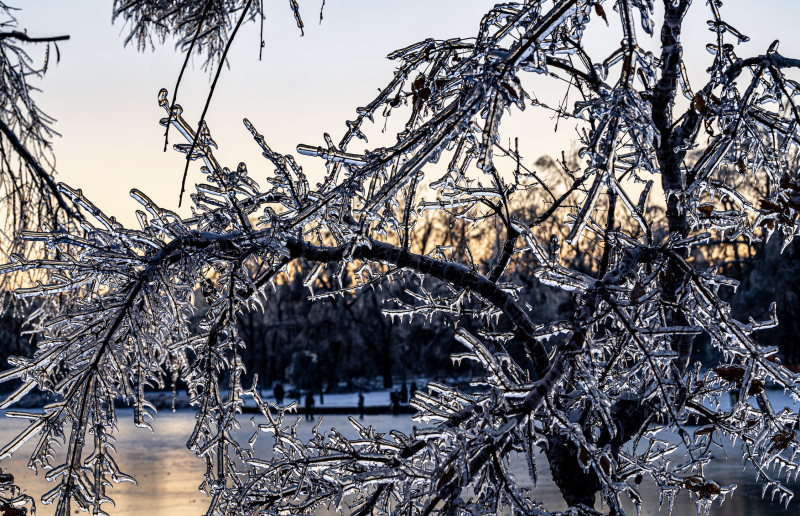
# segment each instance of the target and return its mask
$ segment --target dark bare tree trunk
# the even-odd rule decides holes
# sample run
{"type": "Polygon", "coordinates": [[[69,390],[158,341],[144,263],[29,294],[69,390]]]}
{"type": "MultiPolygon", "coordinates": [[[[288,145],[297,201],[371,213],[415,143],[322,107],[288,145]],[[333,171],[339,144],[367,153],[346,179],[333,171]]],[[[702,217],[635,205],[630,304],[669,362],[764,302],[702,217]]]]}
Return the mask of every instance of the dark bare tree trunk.
{"type": "Polygon", "coordinates": [[[335,392],[338,385],[339,378],[338,373],[340,354],[342,344],[340,340],[331,341],[330,348],[330,360],[327,366],[328,370],[327,387],[326,392],[329,393],[335,392]]]}
{"type": "Polygon", "coordinates": [[[380,372],[383,379],[383,388],[393,388],[392,373],[392,365],[393,363],[391,353],[391,324],[384,326],[389,326],[388,330],[384,329],[379,355],[380,372]]]}
{"type": "MultiPolygon", "coordinates": [[[[654,90],[653,101],[653,120],[660,133],[660,145],[655,149],[661,172],[663,191],[682,191],[685,187],[685,179],[680,167],[686,151],[676,152],[676,148],[682,145],[685,137],[683,127],[673,128],[673,108],[678,85],[683,50],[680,41],[683,19],[691,4],[691,0],[681,0],[676,3],[664,1],[666,11],[661,33],[662,53],[662,76],[654,90]]],[[[686,281],[685,273],[674,260],[671,259],[662,281],[665,287],[664,298],[671,303],[676,303],[678,292],[686,281]]],[[[670,233],[685,237],[688,232],[688,224],[685,213],[679,209],[680,198],[677,194],[667,197],[667,208],[666,212],[670,233]]],[[[677,335],[672,340],[672,348],[680,354],[675,363],[682,374],[686,369],[692,352],[693,335],[677,335]]],[[[687,324],[687,318],[680,309],[668,310],[668,324],[682,326],[687,324]]],[[[682,248],[682,258],[688,257],[689,248],[682,248]]]]}
{"type": "Polygon", "coordinates": [[[547,455],[553,479],[570,507],[580,503],[590,507],[594,506],[596,492],[600,489],[601,485],[597,476],[591,468],[585,472],[578,462],[579,449],[569,439],[561,435],[557,435],[549,437],[547,455]]]}

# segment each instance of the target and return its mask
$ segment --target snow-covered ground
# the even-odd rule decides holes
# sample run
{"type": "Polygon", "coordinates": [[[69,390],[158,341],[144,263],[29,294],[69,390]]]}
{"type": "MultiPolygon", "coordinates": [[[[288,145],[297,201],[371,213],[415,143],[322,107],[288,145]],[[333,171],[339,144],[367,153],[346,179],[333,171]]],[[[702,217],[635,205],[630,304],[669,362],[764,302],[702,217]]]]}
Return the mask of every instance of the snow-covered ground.
{"type": "MultiPolygon", "coordinates": [[[[785,407],[793,408],[796,412],[798,406],[787,392],[780,390],[776,390],[768,389],[766,392],[768,398],[774,410],[777,412],[781,410],[785,407]]],[[[730,411],[732,406],[730,396],[721,396],[719,399],[719,405],[717,408],[713,406],[707,401],[703,404],[716,410],[730,411]]],[[[755,397],[751,397],[750,400],[754,407],[757,407],[755,397]]]]}
{"type": "MultiPolygon", "coordinates": [[[[358,392],[351,393],[331,394],[324,394],[324,402],[321,402],[319,393],[314,393],[315,407],[358,407],[358,392]]],[[[392,390],[399,391],[399,386],[392,389],[377,390],[363,393],[366,407],[387,406],[391,403],[390,394],[392,390]]],[[[796,408],[797,406],[789,394],[783,391],[768,389],[767,395],[775,411],[779,411],[785,407],[796,408]]],[[[719,408],[713,407],[717,410],[729,411],[731,407],[731,401],[729,396],[721,396],[719,400],[719,408]]],[[[275,401],[273,389],[264,389],[260,391],[262,398],[266,401],[275,401]]],[[[247,396],[244,406],[255,407],[255,402],[247,396]]],[[[300,407],[305,406],[305,393],[297,400],[300,407]]],[[[417,382],[418,389],[425,390],[425,382],[417,382]]],[[[290,403],[295,399],[285,396],[284,404],[290,403]]],[[[755,406],[755,398],[750,398],[751,403],[755,406]]],[[[711,407],[710,403],[706,401],[705,405],[711,407]]]]}
{"type": "MultiPolygon", "coordinates": [[[[325,394],[321,400],[318,392],[314,394],[315,408],[351,408],[355,414],[358,407],[358,392],[325,394]]],[[[400,387],[398,386],[393,389],[386,389],[363,392],[365,407],[388,407],[391,403],[391,391],[399,392],[400,387]]],[[[148,391],[145,396],[159,411],[168,410],[173,406],[173,392],[166,391],[148,391]]],[[[31,393],[23,399],[21,403],[14,405],[14,409],[40,408],[46,404],[53,402],[52,398],[39,393],[31,393]]],[[[185,390],[180,390],[175,393],[174,404],[177,409],[190,409],[190,399],[185,390]]],[[[305,407],[307,392],[303,392],[299,399],[288,397],[289,388],[285,387],[288,394],[284,396],[283,405],[287,405],[296,400],[299,407],[305,407]]],[[[269,402],[276,402],[273,389],[261,389],[259,392],[263,400],[269,402]]],[[[255,409],[256,405],[254,400],[249,396],[244,396],[244,407],[255,409]]],[[[416,382],[420,388],[424,388],[426,381],[416,382]]],[[[224,398],[228,396],[228,390],[222,390],[221,394],[224,398]]],[[[119,407],[126,407],[128,403],[121,401],[119,407]]]]}
{"type": "MultiPolygon", "coordinates": [[[[358,407],[358,392],[351,393],[331,394],[325,394],[322,401],[318,392],[314,396],[315,403],[315,407],[350,407],[354,408],[358,407]]],[[[399,388],[366,392],[363,393],[365,407],[385,406],[389,406],[391,402],[391,390],[399,391],[399,388]]],[[[302,394],[299,400],[285,396],[284,399],[284,404],[288,404],[296,400],[299,406],[304,407],[307,394],[302,394]]],[[[272,389],[265,389],[261,391],[262,398],[266,401],[276,401],[272,389]]],[[[245,400],[245,406],[250,407],[255,407],[255,403],[252,398],[247,397],[245,400]]]]}

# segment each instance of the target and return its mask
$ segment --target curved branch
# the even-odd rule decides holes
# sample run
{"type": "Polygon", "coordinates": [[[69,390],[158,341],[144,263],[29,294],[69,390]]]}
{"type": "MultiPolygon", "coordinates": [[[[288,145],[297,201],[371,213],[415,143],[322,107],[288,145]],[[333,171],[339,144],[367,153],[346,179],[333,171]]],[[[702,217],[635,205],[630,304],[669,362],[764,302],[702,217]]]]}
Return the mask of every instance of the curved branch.
{"type": "MultiPolygon", "coordinates": [[[[415,271],[446,282],[454,286],[467,289],[479,295],[505,313],[517,329],[517,333],[533,363],[535,372],[541,378],[548,369],[550,363],[545,346],[535,338],[535,326],[511,295],[484,276],[460,264],[441,261],[430,257],[418,255],[396,246],[378,241],[371,240],[369,245],[359,245],[352,251],[351,259],[356,260],[379,262],[415,271]]],[[[343,261],[349,245],[334,247],[321,247],[295,239],[287,239],[287,247],[293,259],[302,257],[310,261],[326,263],[343,261]]]]}

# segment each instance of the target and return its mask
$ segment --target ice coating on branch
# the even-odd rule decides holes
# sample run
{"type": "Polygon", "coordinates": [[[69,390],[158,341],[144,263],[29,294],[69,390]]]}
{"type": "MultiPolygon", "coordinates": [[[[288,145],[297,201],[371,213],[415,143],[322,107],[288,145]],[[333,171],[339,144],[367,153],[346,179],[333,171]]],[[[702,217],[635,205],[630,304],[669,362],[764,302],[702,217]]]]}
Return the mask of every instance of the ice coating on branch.
{"type": "Polygon", "coordinates": [[[534,491],[518,486],[508,463],[522,453],[533,484],[537,482],[536,450],[542,450],[573,514],[598,514],[591,506],[599,494],[602,510],[623,515],[622,496],[641,507],[638,483],[654,481],[669,508],[679,491],[691,492],[701,512],[734,490],[705,475],[710,447],[722,436],[733,438],[767,490],[787,505],[792,495],[780,478],[798,476],[797,411],[772,407],[767,386],[778,386],[799,400],[798,378],[752,335],[778,323],[774,305],[766,321],[737,321],[719,289],[738,286],[715,268],[699,269],[689,250],[714,236],[757,239],[779,230],[788,242],[797,231],[800,185],[792,159],[798,149],[798,114],[792,101],[782,113],[774,101],[790,101],[800,89],[781,72],[800,63],[777,54],[777,45],[756,58],[738,59],[725,37],[746,38],[722,20],[717,0],[709,1],[715,40],[709,77],[689,79],[680,57],[679,28],[690,2],[677,0],[666,3],[664,45],[660,58],[638,46],[636,30],[654,28],[652,1],[562,1],[497,4],[481,21],[476,38],[422,41],[390,54],[397,67],[388,85],[351,120],[338,143],[327,132],[320,142],[295,147],[326,169],[323,181],[312,187],[295,157],[272,148],[250,119],[243,121],[266,161],[226,168],[213,155],[217,146],[206,123],[195,133],[179,106],[169,107],[166,90],[158,95],[166,118],[187,141],[174,147],[202,165],[202,181],[195,185],[191,218],[182,218],[135,189],[138,229],[126,229],[76,190],[63,184],[59,189],[87,214],[82,234],[49,228],[19,235],[46,252],[44,259],[14,255],[0,271],[47,270],[53,281],[21,286],[16,295],[48,298],[35,319],[41,338],[35,357],[14,359],[0,381],[19,378],[24,384],[4,402],[9,406],[35,387],[58,396],[41,414],[6,413],[31,420],[30,427],[0,452],[5,457],[36,436],[30,466],[45,468],[58,484],[45,498],[67,516],[72,502],[87,510],[108,500],[103,479],[127,480],[108,453],[119,402],[134,405],[134,425],[147,427],[152,413],[145,388],[179,378],[185,382],[198,416],[187,445],[208,466],[200,487],[210,499],[209,514],[310,514],[322,506],[353,515],[473,516],[483,514],[549,515],[534,491]],[[382,312],[394,321],[420,316],[430,324],[449,324],[463,349],[452,360],[480,366],[470,394],[433,381],[410,401],[421,424],[410,434],[380,433],[351,419],[357,439],[317,426],[309,443],[298,440],[295,404],[278,408],[244,385],[238,318],[242,310],[260,304],[306,261],[302,282],[314,300],[356,296],[362,290],[400,282],[382,312]],[[568,79],[582,93],[570,112],[560,108],[555,115],[580,120],[581,163],[569,164],[562,155],[562,183],[528,169],[518,147],[501,132],[503,116],[551,115],[525,80],[528,73],[568,79]],[[538,307],[526,304],[522,292],[533,280],[571,294],[572,318],[533,323],[538,307]],[[592,56],[582,43],[585,26],[614,14],[621,16],[622,44],[609,56],[592,56]],[[403,115],[395,144],[356,153],[348,148],[357,138],[368,144],[369,121],[403,115]],[[722,364],[690,364],[694,337],[704,333],[727,360],[722,364]],[[248,444],[234,439],[245,397],[253,398],[261,413],[248,444]],[[665,227],[660,227],[648,200],[654,181],[661,181],[667,207],[665,227]],[[770,183],[769,199],[741,186],[751,176],[770,183]],[[678,88],[693,101],[682,117],[671,114],[678,88]],[[259,437],[272,439],[272,457],[255,457],[252,446],[259,437]],[[463,224],[482,238],[451,239],[453,224],[463,224]],[[421,229],[431,215],[451,224],[438,233],[421,229]],[[626,184],[628,177],[646,185],[635,203],[626,184]],[[734,389],[743,394],[727,412],[718,403],[734,389]],[[702,137],[710,139],[694,162],[686,157],[702,137]],[[524,351],[526,361],[514,360],[511,344],[524,351]],[[63,437],[67,442],[63,454],[52,447],[63,437]],[[692,435],[685,427],[705,421],[692,435]]]}

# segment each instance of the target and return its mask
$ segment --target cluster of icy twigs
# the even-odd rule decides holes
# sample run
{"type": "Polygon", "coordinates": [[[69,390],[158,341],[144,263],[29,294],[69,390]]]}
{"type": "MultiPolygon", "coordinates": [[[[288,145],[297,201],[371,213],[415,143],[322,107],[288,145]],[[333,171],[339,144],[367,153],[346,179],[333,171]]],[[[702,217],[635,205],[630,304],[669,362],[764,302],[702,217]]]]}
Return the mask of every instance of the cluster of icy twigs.
{"type": "MultiPolygon", "coordinates": [[[[211,497],[210,514],[308,514],[323,506],[358,515],[462,516],[500,513],[547,514],[533,490],[521,488],[508,470],[512,450],[526,457],[533,485],[537,482],[536,447],[543,451],[572,514],[593,514],[596,493],[612,514],[623,514],[622,496],[642,505],[636,486],[647,477],[657,484],[669,506],[680,489],[693,493],[700,511],[731,491],[703,473],[720,438],[733,438],[766,487],[788,504],[791,494],[779,477],[798,475],[797,413],[772,407],[766,386],[773,385],[800,396],[797,377],[751,334],[777,324],[775,309],[767,323],[734,320],[718,289],[737,286],[714,269],[697,271],[689,251],[716,231],[734,240],[780,231],[787,243],[797,231],[800,190],[794,163],[800,118],[792,100],[800,88],[780,71],[799,64],[778,54],[776,44],[759,58],[739,59],[725,37],[747,38],[720,18],[719,0],[711,0],[714,63],[706,86],[694,93],[680,58],[680,25],[690,1],[666,0],[660,59],[638,46],[634,14],[651,35],[653,7],[649,0],[607,0],[619,14],[624,37],[620,49],[596,64],[582,44],[586,23],[608,16],[600,0],[559,0],[496,5],[482,20],[477,38],[420,42],[388,56],[399,64],[393,79],[357,116],[338,145],[326,134],[324,146],[299,145],[297,152],[325,160],[326,178],[313,188],[293,156],[276,153],[248,119],[244,124],[275,169],[263,190],[241,163],[234,171],[220,165],[212,152],[216,145],[205,122],[193,129],[163,91],[158,98],[170,124],[189,142],[174,146],[191,160],[202,160],[206,181],[197,185],[189,219],[160,207],[136,189],[138,229],[126,229],[76,190],[61,184],[61,193],[88,215],[79,233],[52,227],[19,235],[44,247],[44,259],[14,255],[0,272],[47,271],[50,282],[19,286],[16,297],[42,299],[32,319],[40,336],[35,357],[15,359],[0,380],[21,379],[22,387],[3,402],[6,408],[35,387],[58,398],[40,413],[6,412],[31,421],[28,428],[0,452],[5,458],[35,436],[29,467],[42,467],[56,487],[42,501],[58,501],[57,515],[68,516],[71,504],[101,514],[108,484],[133,479],[120,472],[111,455],[118,400],[133,404],[135,425],[149,427],[146,388],[182,379],[197,409],[196,426],[186,445],[208,464],[201,489],[211,497]],[[315,299],[350,294],[388,280],[418,279],[408,298],[385,310],[393,319],[420,314],[432,321],[471,319],[478,337],[458,325],[453,335],[467,350],[453,359],[477,361],[485,371],[472,395],[433,382],[412,400],[417,419],[433,425],[387,436],[353,422],[360,437],[351,441],[335,430],[302,443],[285,407],[268,407],[255,390],[243,387],[237,315],[262,303],[297,259],[313,264],[305,282],[315,299]],[[540,177],[524,168],[517,149],[503,148],[498,126],[504,113],[544,107],[522,87],[526,72],[569,81],[582,94],[573,114],[559,108],[556,115],[584,121],[581,141],[585,170],[565,170],[572,183],[558,198],[540,177]],[[482,273],[468,247],[456,253],[443,244],[417,254],[415,224],[429,209],[478,226],[502,227],[505,242],[482,273]],[[515,266],[534,261],[537,281],[572,292],[575,309],[571,320],[532,324],[515,266]],[[603,244],[592,274],[565,266],[557,236],[543,246],[537,233],[544,222],[567,211],[568,243],[579,253],[581,242],[594,238],[603,244]],[[365,137],[363,123],[396,110],[409,114],[395,145],[354,154],[347,146],[365,137]],[[245,395],[254,398],[265,418],[247,445],[233,439],[245,395]],[[703,332],[728,362],[708,370],[689,366],[694,336],[703,332]],[[528,190],[547,192],[552,200],[537,220],[519,220],[513,202],[528,190]],[[668,229],[660,233],[647,204],[654,174],[662,176],[668,229]],[[450,165],[430,186],[437,198],[421,195],[427,167],[447,154],[450,165]],[[741,179],[758,176],[771,186],[759,209],[741,179]],[[261,432],[274,437],[271,459],[254,458],[251,446],[261,432]],[[511,340],[523,346],[531,366],[516,364],[505,348],[511,340]],[[637,203],[620,184],[627,175],[646,185],[637,203]],[[692,103],[681,118],[671,114],[678,88],[692,103]],[[704,130],[710,142],[693,164],[686,157],[704,130]],[[743,394],[729,411],[720,410],[718,400],[736,388],[743,394]],[[336,280],[334,290],[318,290],[320,274],[336,280]],[[199,330],[189,321],[205,298],[199,330]],[[606,224],[596,219],[606,194],[606,224]],[[686,427],[698,419],[708,422],[690,434],[686,427]],[[787,104],[790,119],[769,107],[787,104]],[[740,89],[736,82],[746,70],[752,77],[740,89]],[[64,458],[57,460],[55,446],[64,441],[64,458]],[[678,446],[663,437],[667,431],[679,436],[678,446]],[[685,462],[673,464],[674,453],[683,451],[685,462]],[[724,199],[733,209],[718,209],[724,199]]],[[[2,488],[12,504],[26,504],[14,488],[2,488]]]]}

